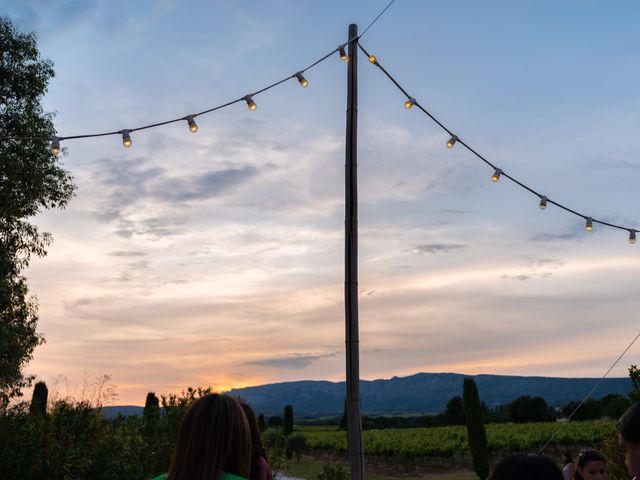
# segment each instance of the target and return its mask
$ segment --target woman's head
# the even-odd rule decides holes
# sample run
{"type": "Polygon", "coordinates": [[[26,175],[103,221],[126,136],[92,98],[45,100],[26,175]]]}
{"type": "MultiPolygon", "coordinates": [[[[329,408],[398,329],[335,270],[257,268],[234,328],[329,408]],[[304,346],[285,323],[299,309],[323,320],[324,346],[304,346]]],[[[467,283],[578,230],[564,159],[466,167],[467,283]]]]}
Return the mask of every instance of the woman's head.
{"type": "Polygon", "coordinates": [[[537,480],[541,479],[550,480],[563,480],[562,472],[554,461],[547,457],[536,455],[516,454],[505,458],[497,464],[490,478],[492,480],[537,480]]]}
{"type": "Polygon", "coordinates": [[[208,394],[194,402],[184,416],[179,427],[177,442],[173,454],[168,474],[170,480],[214,480],[222,473],[229,473],[248,478],[251,464],[251,434],[246,416],[239,402],[230,396],[219,394],[208,394]]]}
{"type": "Polygon", "coordinates": [[[606,460],[604,456],[597,451],[592,449],[587,449],[580,452],[578,459],[577,468],[575,476],[576,480],[606,480],[606,460]]]}
{"type": "Polygon", "coordinates": [[[617,427],[620,445],[625,449],[625,464],[628,470],[631,475],[640,476],[640,401],[632,405],[620,418],[617,423],[617,427]]]}

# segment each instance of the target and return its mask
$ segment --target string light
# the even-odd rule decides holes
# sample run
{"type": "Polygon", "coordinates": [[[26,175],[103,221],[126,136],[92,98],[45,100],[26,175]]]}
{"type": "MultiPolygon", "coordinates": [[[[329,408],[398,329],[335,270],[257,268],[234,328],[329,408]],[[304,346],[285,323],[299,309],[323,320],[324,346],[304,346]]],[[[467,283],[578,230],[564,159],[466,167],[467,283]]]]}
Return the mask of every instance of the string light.
{"type": "Polygon", "coordinates": [[[126,129],[119,131],[122,135],[122,145],[128,148],[132,145],[132,141],[130,135],[130,130],[126,129]]]}
{"type": "Polygon", "coordinates": [[[546,196],[540,196],[540,199],[539,208],[542,210],[546,209],[547,205],[547,200],[548,200],[546,196]]]}
{"type": "Polygon", "coordinates": [[[188,127],[189,129],[192,133],[196,133],[198,130],[198,126],[195,121],[194,119],[194,115],[189,115],[185,117],[185,119],[188,123],[188,127]]]}
{"type": "Polygon", "coordinates": [[[295,75],[295,76],[298,80],[301,86],[301,87],[305,88],[307,87],[309,82],[306,79],[302,74],[302,72],[297,72],[295,75]]]}
{"type": "Polygon", "coordinates": [[[585,230],[590,232],[591,231],[593,230],[593,219],[590,217],[586,217],[586,219],[585,230]]]}
{"type": "Polygon", "coordinates": [[[51,140],[51,149],[52,153],[57,154],[61,153],[60,140],[57,136],[52,136],[50,142],[51,140]]]}
{"type": "Polygon", "coordinates": [[[377,63],[377,59],[375,55],[369,55],[368,58],[370,62],[370,63],[375,64],[377,63]]]}
{"type": "MultiPolygon", "coordinates": [[[[492,181],[497,182],[502,174],[508,179],[519,186],[540,198],[539,209],[545,209],[549,201],[547,197],[539,193],[530,187],[511,176],[506,174],[473,148],[462,141],[431,113],[416,101],[414,104],[427,116],[440,127],[449,134],[451,138],[447,142],[447,147],[451,148],[459,141],[462,145],[466,149],[480,160],[495,170],[492,176],[492,181]]],[[[586,223],[585,227],[588,231],[592,231],[594,222],[613,228],[630,231],[629,242],[635,241],[635,233],[640,230],[634,229],[624,226],[613,224],[605,221],[594,219],[565,206],[555,201],[551,202],[559,208],[569,213],[586,219],[586,223]]],[[[398,82],[377,60],[374,56],[369,54],[362,44],[358,43],[357,45],[364,54],[368,56],[373,64],[381,70],[406,98],[411,99],[413,98],[398,82]],[[372,56],[374,61],[371,60],[372,56]]],[[[409,108],[409,102],[408,101],[404,105],[409,108]]]]}
{"type": "Polygon", "coordinates": [[[348,57],[346,52],[344,46],[340,46],[339,49],[339,55],[341,60],[346,61],[348,57]]]}
{"type": "Polygon", "coordinates": [[[416,100],[412,97],[410,97],[406,102],[405,100],[404,107],[407,109],[411,109],[413,105],[417,104],[416,103],[416,100]]]}
{"type": "Polygon", "coordinates": [[[632,229],[630,229],[629,232],[629,238],[628,240],[630,244],[635,244],[636,242],[636,231],[632,229]]]}
{"type": "Polygon", "coordinates": [[[246,95],[246,96],[242,98],[246,101],[248,107],[251,111],[255,111],[257,108],[257,106],[250,95],[246,95]]]}

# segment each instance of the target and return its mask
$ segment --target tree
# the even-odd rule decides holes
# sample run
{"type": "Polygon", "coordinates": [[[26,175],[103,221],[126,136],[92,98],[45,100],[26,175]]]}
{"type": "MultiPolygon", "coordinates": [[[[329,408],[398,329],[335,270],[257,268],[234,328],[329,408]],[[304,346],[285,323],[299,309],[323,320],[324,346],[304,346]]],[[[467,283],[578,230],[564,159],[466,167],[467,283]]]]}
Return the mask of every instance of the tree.
{"type": "Polygon", "coordinates": [[[462,398],[459,396],[453,396],[448,402],[446,406],[445,410],[443,414],[443,420],[445,425],[461,425],[465,424],[465,418],[462,398]]]}
{"type": "Polygon", "coordinates": [[[41,100],[54,73],[52,61],[40,58],[34,34],[20,34],[8,18],[0,18],[0,138],[0,214],[0,409],[6,408],[10,399],[21,395],[21,389],[30,385],[34,376],[24,376],[23,369],[33,355],[33,350],[45,340],[36,330],[38,320],[36,299],[29,295],[26,280],[20,273],[29,263],[31,255],[44,256],[52,235],[41,231],[27,220],[45,209],[64,208],[73,195],[75,187],[71,175],[60,166],[58,158],[48,147],[48,138],[55,134],[51,114],[43,111],[41,100]]]}
{"type": "Polygon", "coordinates": [[[267,423],[268,427],[273,428],[279,428],[283,427],[284,423],[283,418],[279,416],[273,416],[268,419],[267,423]]]}
{"type": "Polygon", "coordinates": [[[572,420],[577,421],[590,420],[602,418],[603,410],[601,402],[592,398],[584,401],[578,410],[575,409],[581,404],[577,401],[573,401],[562,407],[562,413],[566,419],[575,411],[572,420]]]}
{"type": "Polygon", "coordinates": [[[154,392],[149,392],[147,395],[143,412],[143,417],[146,422],[153,421],[157,421],[160,415],[159,400],[154,392]]]}
{"type": "Polygon", "coordinates": [[[264,414],[259,414],[258,417],[257,422],[258,420],[258,426],[261,433],[265,431],[266,430],[266,426],[264,414]]]}
{"type": "Polygon", "coordinates": [[[36,415],[45,416],[46,412],[48,397],[48,390],[45,382],[40,381],[35,384],[32,396],[32,399],[29,410],[30,414],[36,415]]]}
{"type": "Polygon", "coordinates": [[[284,435],[290,435],[293,431],[294,424],[293,407],[290,405],[286,405],[284,408],[284,435]]]}
{"type": "Polygon", "coordinates": [[[475,382],[472,378],[465,378],[463,382],[463,403],[468,437],[468,441],[472,457],[474,471],[475,471],[480,480],[485,480],[489,474],[489,460],[488,447],[485,428],[483,419],[484,413],[479,397],[478,391],[475,382]]]}
{"type": "Polygon", "coordinates": [[[285,446],[285,451],[287,459],[291,459],[295,455],[298,464],[303,451],[306,446],[306,438],[302,432],[295,432],[286,437],[285,446]]]}
{"type": "Polygon", "coordinates": [[[635,364],[630,366],[628,370],[630,379],[632,383],[632,390],[629,394],[629,398],[634,402],[640,401],[640,371],[635,364]]]}
{"type": "Polygon", "coordinates": [[[547,421],[553,419],[553,416],[545,400],[541,397],[521,396],[509,404],[508,409],[510,420],[516,423],[539,422],[547,421]]]}

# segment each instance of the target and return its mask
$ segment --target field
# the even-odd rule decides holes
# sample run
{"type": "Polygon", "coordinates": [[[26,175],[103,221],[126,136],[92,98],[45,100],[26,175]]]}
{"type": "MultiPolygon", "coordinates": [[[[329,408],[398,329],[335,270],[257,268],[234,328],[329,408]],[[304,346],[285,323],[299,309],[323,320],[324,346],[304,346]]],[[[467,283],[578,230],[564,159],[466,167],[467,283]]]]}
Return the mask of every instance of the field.
{"type": "MultiPolygon", "coordinates": [[[[550,451],[566,447],[573,449],[585,446],[598,446],[602,444],[604,437],[615,430],[614,422],[609,420],[593,420],[595,421],[573,422],[563,424],[555,422],[523,424],[490,424],[486,426],[487,436],[490,452],[532,452],[542,446],[557,428],[562,427],[549,446],[550,451]]],[[[466,430],[464,426],[445,427],[371,430],[363,432],[364,450],[365,455],[380,457],[400,457],[406,460],[417,460],[421,458],[448,458],[468,453],[468,449],[466,430]]],[[[346,432],[336,430],[336,427],[298,427],[305,434],[307,447],[313,451],[341,453],[347,452],[347,439],[346,432]]]]}

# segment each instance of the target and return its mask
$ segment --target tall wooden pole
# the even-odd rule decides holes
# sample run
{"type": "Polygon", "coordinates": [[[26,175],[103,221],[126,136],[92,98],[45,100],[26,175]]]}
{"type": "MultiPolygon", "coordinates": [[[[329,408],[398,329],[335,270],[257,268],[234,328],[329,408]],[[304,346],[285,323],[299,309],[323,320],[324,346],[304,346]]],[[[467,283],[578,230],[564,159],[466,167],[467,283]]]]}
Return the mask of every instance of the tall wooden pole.
{"type": "Polygon", "coordinates": [[[347,416],[350,474],[350,480],[363,480],[364,472],[364,460],[362,443],[361,404],[359,380],[358,274],[358,237],[357,208],[357,37],[357,25],[351,23],[347,37],[350,41],[348,45],[346,129],[345,176],[345,276],[346,374],[347,400],[346,404],[347,416]]]}

